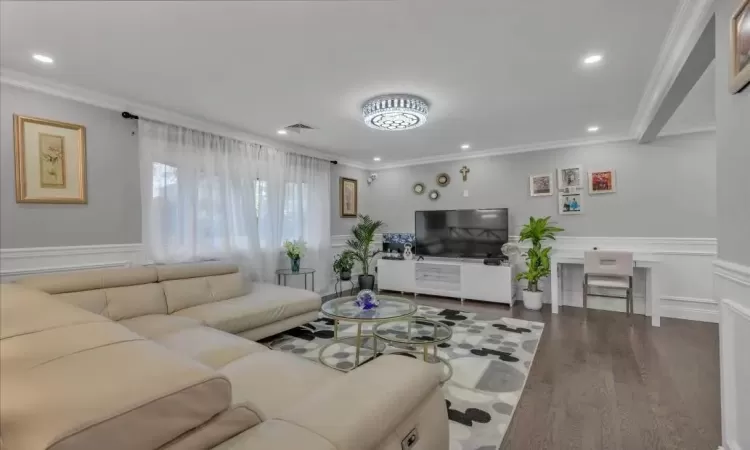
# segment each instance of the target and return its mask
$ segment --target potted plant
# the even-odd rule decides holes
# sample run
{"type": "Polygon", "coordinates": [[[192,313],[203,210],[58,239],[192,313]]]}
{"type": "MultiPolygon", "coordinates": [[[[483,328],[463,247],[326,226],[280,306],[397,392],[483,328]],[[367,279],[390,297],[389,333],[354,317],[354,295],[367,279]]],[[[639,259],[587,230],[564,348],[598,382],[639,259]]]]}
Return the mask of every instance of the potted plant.
{"type": "Polygon", "coordinates": [[[346,244],[348,248],[342,254],[342,258],[345,254],[354,261],[361,265],[362,271],[358,278],[359,289],[374,289],[375,276],[370,274],[370,265],[372,258],[380,252],[380,250],[370,250],[378,231],[386,225],[380,220],[375,221],[371,219],[369,215],[364,215],[360,214],[358,224],[352,227],[351,232],[353,237],[347,240],[346,244]]]}
{"type": "Polygon", "coordinates": [[[341,281],[349,281],[351,278],[351,271],[354,265],[354,260],[349,253],[344,252],[336,257],[333,264],[333,268],[334,272],[338,274],[341,281]]]}
{"type": "Polygon", "coordinates": [[[292,272],[299,272],[300,266],[300,261],[302,256],[304,256],[306,249],[306,243],[302,240],[296,240],[292,241],[286,240],[283,244],[286,254],[290,258],[291,264],[291,268],[292,272]]]}
{"type": "Polygon", "coordinates": [[[526,258],[527,270],[516,275],[516,280],[527,279],[527,287],[523,292],[523,299],[525,307],[532,310],[539,310],[542,306],[542,291],[539,290],[539,281],[550,274],[550,261],[549,254],[552,247],[542,247],[542,242],[546,239],[555,240],[555,234],[565,230],[549,223],[550,217],[540,218],[535,218],[532,216],[527,224],[523,225],[518,242],[531,241],[532,246],[525,254],[526,258]]]}

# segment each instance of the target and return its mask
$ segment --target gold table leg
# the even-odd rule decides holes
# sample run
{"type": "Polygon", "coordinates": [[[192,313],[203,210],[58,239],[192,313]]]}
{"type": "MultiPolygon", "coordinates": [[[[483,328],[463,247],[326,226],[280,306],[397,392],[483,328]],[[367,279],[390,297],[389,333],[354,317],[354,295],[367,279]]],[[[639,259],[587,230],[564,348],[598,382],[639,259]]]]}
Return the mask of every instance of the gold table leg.
{"type": "Polygon", "coordinates": [[[335,319],[334,322],[334,340],[338,340],[338,333],[339,323],[338,319],[335,319]]]}
{"type": "Polygon", "coordinates": [[[362,323],[358,321],[357,328],[356,342],[355,347],[356,347],[355,360],[355,367],[359,366],[360,353],[361,345],[361,339],[362,323]]]}

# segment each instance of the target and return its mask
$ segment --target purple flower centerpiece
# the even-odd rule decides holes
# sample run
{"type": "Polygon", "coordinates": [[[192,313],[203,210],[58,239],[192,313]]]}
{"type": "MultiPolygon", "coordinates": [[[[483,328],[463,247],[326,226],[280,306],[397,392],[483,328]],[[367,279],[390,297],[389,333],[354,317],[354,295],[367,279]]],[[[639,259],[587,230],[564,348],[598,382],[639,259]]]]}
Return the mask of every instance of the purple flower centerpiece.
{"type": "Polygon", "coordinates": [[[354,304],[363,310],[370,310],[377,307],[379,303],[374,292],[370,290],[361,290],[358,294],[354,304]]]}

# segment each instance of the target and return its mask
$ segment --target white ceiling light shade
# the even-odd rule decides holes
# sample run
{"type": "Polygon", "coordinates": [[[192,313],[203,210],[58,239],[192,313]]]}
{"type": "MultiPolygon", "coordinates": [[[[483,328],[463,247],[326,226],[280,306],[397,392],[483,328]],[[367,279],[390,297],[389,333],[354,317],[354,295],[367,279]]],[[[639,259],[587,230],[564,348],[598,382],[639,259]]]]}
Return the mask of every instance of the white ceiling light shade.
{"type": "Polygon", "coordinates": [[[588,65],[594,64],[598,63],[602,61],[603,57],[601,54],[593,54],[584,58],[583,62],[588,65]]]}
{"type": "Polygon", "coordinates": [[[370,127],[380,130],[391,131],[396,131],[412,129],[426,124],[429,106],[424,99],[417,96],[406,94],[394,94],[376,97],[367,101],[363,106],[362,112],[365,123],[370,127]]]}
{"type": "Polygon", "coordinates": [[[46,64],[52,64],[55,60],[49,56],[41,54],[33,54],[32,56],[34,60],[46,64]]]}

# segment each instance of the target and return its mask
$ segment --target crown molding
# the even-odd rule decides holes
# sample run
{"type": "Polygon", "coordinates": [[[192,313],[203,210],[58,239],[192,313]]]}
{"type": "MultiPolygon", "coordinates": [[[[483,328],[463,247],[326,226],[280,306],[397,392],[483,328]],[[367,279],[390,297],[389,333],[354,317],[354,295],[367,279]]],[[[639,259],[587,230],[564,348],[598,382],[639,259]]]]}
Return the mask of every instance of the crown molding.
{"type": "Polygon", "coordinates": [[[127,111],[146,118],[185,127],[199,130],[278,149],[321,159],[335,160],[340,164],[363,169],[367,168],[364,164],[344,158],[336,154],[328,153],[307,147],[266,138],[249,132],[203,118],[185,115],[175,111],[157,107],[125,98],[110,95],[81,87],[63,84],[44,78],[5,68],[0,68],[0,84],[4,84],[38,92],[106,109],[118,111],[127,111]]]}
{"type": "Polygon", "coordinates": [[[702,33],[706,25],[714,13],[713,0],[681,0],[662,45],[657,61],[648,81],[631,126],[630,135],[637,138],[642,135],[655,115],[658,109],[702,33]]]}

